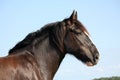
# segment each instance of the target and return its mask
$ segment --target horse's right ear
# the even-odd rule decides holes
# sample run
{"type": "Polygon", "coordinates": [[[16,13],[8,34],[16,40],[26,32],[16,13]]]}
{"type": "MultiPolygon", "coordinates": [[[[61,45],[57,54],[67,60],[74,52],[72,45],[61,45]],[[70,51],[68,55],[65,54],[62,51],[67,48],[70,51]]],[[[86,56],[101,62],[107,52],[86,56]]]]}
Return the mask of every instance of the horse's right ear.
{"type": "Polygon", "coordinates": [[[73,23],[76,19],[77,21],[77,11],[74,10],[70,17],[66,19],[65,20],[68,25],[74,24],[73,23]]]}
{"type": "Polygon", "coordinates": [[[74,10],[70,17],[69,18],[71,21],[76,20],[77,20],[77,11],[74,10]]]}

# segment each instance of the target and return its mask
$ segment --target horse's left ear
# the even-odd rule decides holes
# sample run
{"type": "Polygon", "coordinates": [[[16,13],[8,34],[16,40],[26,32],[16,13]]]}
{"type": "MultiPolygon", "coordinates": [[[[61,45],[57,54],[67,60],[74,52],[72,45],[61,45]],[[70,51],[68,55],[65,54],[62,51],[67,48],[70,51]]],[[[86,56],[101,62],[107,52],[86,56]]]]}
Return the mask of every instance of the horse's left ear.
{"type": "Polygon", "coordinates": [[[77,11],[74,10],[69,19],[72,21],[75,20],[77,20],[77,11]]]}

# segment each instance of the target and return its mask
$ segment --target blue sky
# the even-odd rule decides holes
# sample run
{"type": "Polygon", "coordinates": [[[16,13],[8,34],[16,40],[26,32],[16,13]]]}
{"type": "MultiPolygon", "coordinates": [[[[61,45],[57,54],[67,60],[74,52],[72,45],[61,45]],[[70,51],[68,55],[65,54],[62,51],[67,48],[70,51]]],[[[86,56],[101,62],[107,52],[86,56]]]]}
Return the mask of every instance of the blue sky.
{"type": "Polygon", "coordinates": [[[88,67],[79,61],[74,57],[70,55],[66,55],[66,56],[61,65],[54,79],[55,80],[91,80],[95,78],[103,77],[116,76],[120,76],[120,41],[120,12],[120,0],[88,0],[90,1],[84,0],[56,0],[48,0],[50,1],[44,0],[43,1],[37,0],[0,0],[0,51],[0,57],[5,56],[8,54],[8,50],[13,47],[16,43],[20,41],[29,33],[35,31],[39,29],[46,24],[49,23],[63,20],[65,18],[69,17],[74,9],[77,10],[78,14],[78,18],[86,27],[90,33],[93,41],[97,47],[100,53],[100,60],[98,64],[96,66],[92,67],[88,67]]]}

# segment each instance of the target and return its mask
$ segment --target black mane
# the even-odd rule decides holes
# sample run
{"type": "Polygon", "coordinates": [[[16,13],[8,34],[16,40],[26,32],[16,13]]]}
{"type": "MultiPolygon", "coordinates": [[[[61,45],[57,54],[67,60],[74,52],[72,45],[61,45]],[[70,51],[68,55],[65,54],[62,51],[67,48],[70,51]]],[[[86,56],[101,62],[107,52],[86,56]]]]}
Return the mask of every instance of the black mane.
{"type": "Polygon", "coordinates": [[[46,25],[42,28],[41,29],[34,32],[30,33],[21,41],[16,44],[13,48],[9,50],[9,54],[13,53],[15,51],[26,47],[32,44],[35,40],[39,38],[43,35],[46,34],[52,30],[53,27],[54,29],[54,27],[59,25],[61,23],[57,22],[54,22],[56,23],[51,23],[46,25]]]}
{"type": "MultiPolygon", "coordinates": [[[[16,44],[13,48],[9,50],[9,54],[11,54],[18,50],[22,49],[28,46],[32,46],[36,44],[32,44],[35,42],[37,44],[42,39],[42,35],[44,35],[44,38],[46,34],[47,35],[50,37],[51,41],[55,43],[54,45],[52,42],[52,45],[56,47],[61,47],[59,46],[63,47],[60,41],[62,41],[61,38],[64,34],[64,29],[60,27],[62,27],[66,25],[63,23],[65,23],[67,19],[65,19],[61,22],[57,22],[48,24],[41,28],[41,29],[34,32],[28,34],[23,40],[16,44]]],[[[84,32],[88,34],[89,34],[86,28],[78,21],[76,21],[77,25],[78,23],[80,27],[81,25],[80,29],[84,32]]]]}

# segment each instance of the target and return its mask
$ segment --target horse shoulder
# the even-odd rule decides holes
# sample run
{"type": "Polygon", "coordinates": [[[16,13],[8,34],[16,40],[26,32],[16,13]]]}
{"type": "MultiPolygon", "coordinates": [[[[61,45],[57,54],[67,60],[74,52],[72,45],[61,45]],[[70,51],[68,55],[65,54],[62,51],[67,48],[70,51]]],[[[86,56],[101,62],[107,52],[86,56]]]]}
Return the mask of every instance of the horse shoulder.
{"type": "Polygon", "coordinates": [[[6,57],[2,58],[0,58],[0,79],[5,80],[43,80],[41,76],[42,74],[39,72],[38,65],[34,57],[35,56],[33,56],[27,52],[23,52],[22,54],[10,55],[6,57]]]}

